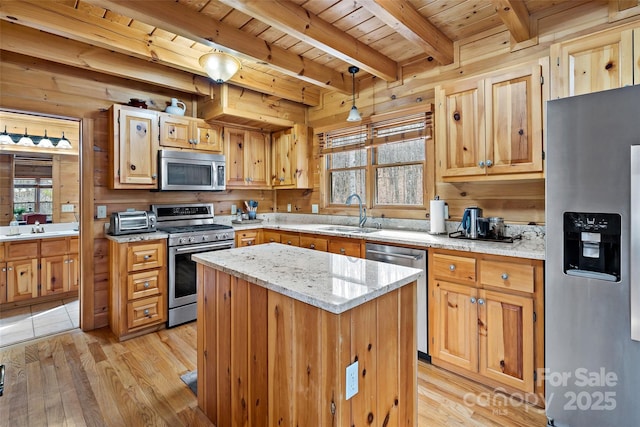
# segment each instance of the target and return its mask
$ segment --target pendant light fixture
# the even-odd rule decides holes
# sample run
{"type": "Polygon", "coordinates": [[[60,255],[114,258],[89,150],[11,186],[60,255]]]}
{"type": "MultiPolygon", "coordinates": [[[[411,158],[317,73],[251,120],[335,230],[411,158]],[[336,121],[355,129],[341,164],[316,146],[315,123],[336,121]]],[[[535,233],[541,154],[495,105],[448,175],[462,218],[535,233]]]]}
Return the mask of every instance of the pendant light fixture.
{"type": "Polygon", "coordinates": [[[240,61],[227,53],[215,51],[217,52],[208,53],[203,55],[199,58],[199,63],[214,82],[220,84],[230,79],[241,67],[240,61]]]}
{"type": "Polygon", "coordinates": [[[353,100],[351,109],[347,118],[347,122],[356,122],[362,120],[361,116],[355,104],[355,75],[359,70],[359,68],[355,66],[350,66],[348,70],[352,75],[352,98],[353,100]]]}

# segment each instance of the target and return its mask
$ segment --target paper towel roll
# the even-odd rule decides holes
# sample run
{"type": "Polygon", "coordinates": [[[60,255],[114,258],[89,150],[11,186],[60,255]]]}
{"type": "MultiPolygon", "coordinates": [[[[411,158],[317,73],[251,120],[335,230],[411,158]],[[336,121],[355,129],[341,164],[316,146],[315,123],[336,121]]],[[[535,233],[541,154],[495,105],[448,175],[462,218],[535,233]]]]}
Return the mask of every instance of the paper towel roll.
{"type": "Polygon", "coordinates": [[[444,200],[430,200],[430,232],[433,234],[440,234],[445,233],[445,204],[444,200]]]}

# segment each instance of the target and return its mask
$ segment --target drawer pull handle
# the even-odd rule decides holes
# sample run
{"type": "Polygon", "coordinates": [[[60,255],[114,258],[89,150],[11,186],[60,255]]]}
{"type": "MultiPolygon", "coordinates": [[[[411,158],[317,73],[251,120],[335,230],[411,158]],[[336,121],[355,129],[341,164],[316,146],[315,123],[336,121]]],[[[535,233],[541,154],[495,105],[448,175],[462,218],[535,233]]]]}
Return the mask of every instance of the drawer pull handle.
{"type": "Polygon", "coordinates": [[[146,289],[150,287],[150,283],[147,281],[146,283],[145,281],[143,287],[146,289]]]}
{"type": "Polygon", "coordinates": [[[150,259],[151,257],[151,255],[144,255],[144,257],[143,257],[145,261],[150,259]]]}
{"type": "Polygon", "coordinates": [[[470,300],[471,303],[474,304],[475,304],[477,300],[476,299],[475,297],[471,297],[470,300]]]}
{"type": "Polygon", "coordinates": [[[456,270],[456,266],[453,264],[452,263],[449,267],[449,270],[453,272],[454,271],[456,270]]]}
{"type": "Polygon", "coordinates": [[[485,301],[483,300],[485,299],[480,298],[479,300],[478,298],[478,303],[479,305],[483,305],[485,301]]]}
{"type": "Polygon", "coordinates": [[[290,240],[288,240],[287,243],[288,245],[292,245],[292,241],[290,240]]]}
{"type": "Polygon", "coordinates": [[[315,244],[310,244],[310,249],[315,249],[315,244]]]}
{"type": "Polygon", "coordinates": [[[341,254],[345,254],[346,253],[346,249],[344,248],[340,248],[340,252],[341,254]]]}
{"type": "Polygon", "coordinates": [[[503,280],[507,280],[509,277],[510,276],[506,273],[502,273],[501,277],[503,280]]]}
{"type": "Polygon", "coordinates": [[[145,309],[143,312],[143,313],[145,316],[149,316],[150,318],[150,311],[149,309],[145,309]]]}

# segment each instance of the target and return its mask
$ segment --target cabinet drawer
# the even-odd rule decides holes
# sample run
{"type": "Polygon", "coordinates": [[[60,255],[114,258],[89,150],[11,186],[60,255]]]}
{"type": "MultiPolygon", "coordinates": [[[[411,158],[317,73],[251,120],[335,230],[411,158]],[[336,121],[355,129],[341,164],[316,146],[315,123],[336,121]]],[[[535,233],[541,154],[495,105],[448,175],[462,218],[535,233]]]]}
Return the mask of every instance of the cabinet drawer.
{"type": "Polygon", "coordinates": [[[127,251],[127,264],[129,272],[162,267],[165,263],[165,241],[160,242],[146,243],[129,244],[127,251]]]}
{"type": "Polygon", "coordinates": [[[40,244],[41,246],[41,252],[43,256],[61,255],[65,255],[67,252],[67,242],[66,238],[64,239],[42,239],[40,244]]]}
{"type": "Polygon", "coordinates": [[[340,254],[349,256],[354,257],[361,257],[361,248],[360,241],[340,240],[330,240],[328,244],[328,251],[332,253],[340,254]]]}
{"type": "Polygon", "coordinates": [[[299,246],[300,244],[300,238],[298,233],[281,233],[280,236],[280,243],[293,246],[299,246]]]}
{"type": "Polygon", "coordinates": [[[465,282],[471,284],[475,284],[476,280],[476,259],[474,258],[435,253],[433,256],[432,272],[435,277],[447,280],[451,280],[461,282],[465,282]]]}
{"type": "Polygon", "coordinates": [[[161,293],[161,282],[160,273],[165,271],[163,270],[152,270],[139,273],[133,273],[128,276],[128,300],[132,300],[155,295],[161,293]]]}
{"type": "Polygon", "coordinates": [[[480,260],[480,280],[482,285],[517,291],[532,293],[534,292],[534,266],[528,264],[520,263],[485,260],[480,260]]]}
{"type": "Polygon", "coordinates": [[[165,310],[163,296],[161,295],[132,301],[127,304],[128,314],[128,328],[131,329],[137,328],[165,321],[165,310]]]}
{"type": "Polygon", "coordinates": [[[39,256],[38,241],[30,241],[28,242],[10,242],[6,244],[6,259],[9,260],[21,259],[36,258],[39,256]]]}
{"type": "Polygon", "coordinates": [[[328,243],[326,239],[317,237],[305,236],[300,236],[300,246],[309,249],[313,249],[326,252],[328,248],[328,243]]]}
{"type": "Polygon", "coordinates": [[[264,243],[280,243],[281,241],[281,237],[279,232],[276,232],[264,230],[263,233],[263,239],[264,243]]]}

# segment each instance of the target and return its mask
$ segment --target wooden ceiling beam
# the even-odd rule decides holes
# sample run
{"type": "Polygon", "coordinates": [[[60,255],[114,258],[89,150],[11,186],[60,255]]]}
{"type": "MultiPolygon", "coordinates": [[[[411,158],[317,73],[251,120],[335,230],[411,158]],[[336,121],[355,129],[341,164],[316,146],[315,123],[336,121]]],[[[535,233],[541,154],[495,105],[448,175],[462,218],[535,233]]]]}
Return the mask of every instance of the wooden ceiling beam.
{"type": "Polygon", "coordinates": [[[218,21],[173,0],[136,1],[118,0],[85,0],[89,3],[129,17],[211,47],[225,51],[247,60],[268,64],[282,73],[320,87],[348,94],[351,88],[349,76],[334,70],[260,39],[230,25],[218,21]]]}
{"type": "MultiPolygon", "coordinates": [[[[195,58],[171,50],[171,45],[166,41],[135,29],[106,20],[63,5],[57,2],[39,2],[26,0],[3,2],[0,17],[4,21],[14,23],[16,27],[31,28],[70,39],[82,44],[74,47],[68,52],[55,46],[66,46],[65,39],[53,38],[54,42],[50,49],[41,40],[36,49],[42,51],[40,56],[52,61],[103,72],[109,74],[157,84],[169,87],[174,83],[176,89],[197,93],[200,89],[194,90],[193,80],[211,82],[195,58]],[[140,72],[145,62],[157,71],[140,72]],[[109,54],[113,51],[126,55],[115,55],[119,58],[116,62],[109,54]],[[155,64],[166,65],[166,71],[161,71],[155,64]],[[184,82],[186,76],[193,82],[189,84],[184,82]],[[57,52],[55,55],[47,52],[57,52]],[[175,78],[175,83],[170,82],[175,78]]],[[[238,86],[312,106],[317,106],[320,102],[320,89],[300,80],[287,80],[246,67],[239,72],[228,82],[238,86]]],[[[16,42],[16,49],[20,49],[20,43],[16,42]]],[[[2,39],[6,35],[3,26],[2,39]]],[[[10,46],[6,50],[13,50],[10,46]]]]}
{"type": "Polygon", "coordinates": [[[406,39],[418,45],[427,53],[443,65],[450,64],[454,62],[454,56],[453,41],[432,24],[414,8],[408,0],[359,0],[358,4],[368,10],[384,23],[392,28],[406,39]]]}
{"type": "Polygon", "coordinates": [[[83,69],[160,86],[194,94],[209,94],[210,81],[205,77],[195,77],[189,73],[155,64],[144,60],[130,57],[98,47],[89,46],[81,42],[68,39],[23,26],[0,21],[0,48],[4,51],[17,53],[83,69]]]}
{"type": "Polygon", "coordinates": [[[514,40],[519,43],[531,39],[529,13],[525,4],[522,0],[492,0],[496,12],[506,26],[514,40]]]}
{"type": "Polygon", "coordinates": [[[273,2],[249,0],[218,0],[223,3],[306,43],[331,55],[389,82],[397,81],[398,75],[398,64],[393,60],[303,8],[297,4],[287,0],[280,0],[273,2]]]}

